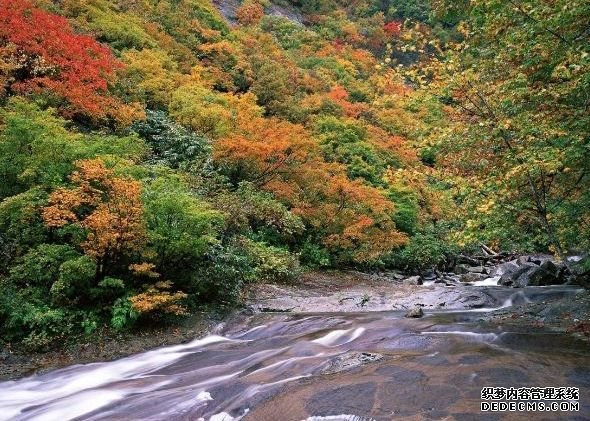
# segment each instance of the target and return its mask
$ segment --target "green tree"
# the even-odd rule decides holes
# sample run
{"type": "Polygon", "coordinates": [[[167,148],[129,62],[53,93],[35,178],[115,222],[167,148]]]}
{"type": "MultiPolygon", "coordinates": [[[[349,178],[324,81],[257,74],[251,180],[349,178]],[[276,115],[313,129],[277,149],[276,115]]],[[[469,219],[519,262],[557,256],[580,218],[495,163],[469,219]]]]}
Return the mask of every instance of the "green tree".
{"type": "Polygon", "coordinates": [[[144,189],[143,196],[148,234],[148,243],[155,253],[156,266],[158,270],[181,285],[184,277],[190,272],[198,270],[198,264],[210,247],[218,242],[217,236],[223,224],[223,216],[207,204],[190,193],[182,178],[173,174],[163,174],[146,184],[144,189]]]}
{"type": "MultiPolygon", "coordinates": [[[[450,114],[453,124],[439,133],[445,158],[443,164],[458,169],[474,197],[463,195],[465,207],[471,210],[467,227],[471,241],[477,238],[502,242],[518,236],[524,241],[532,237],[536,247],[549,248],[560,254],[570,247],[587,247],[590,243],[590,214],[587,206],[590,181],[590,121],[588,93],[590,89],[590,4],[583,0],[554,2],[479,0],[470,2],[462,10],[466,20],[462,25],[466,40],[451,53],[446,63],[447,79],[442,98],[455,109],[450,114]]],[[[447,2],[441,7],[454,9],[458,5],[447,2]]]]}

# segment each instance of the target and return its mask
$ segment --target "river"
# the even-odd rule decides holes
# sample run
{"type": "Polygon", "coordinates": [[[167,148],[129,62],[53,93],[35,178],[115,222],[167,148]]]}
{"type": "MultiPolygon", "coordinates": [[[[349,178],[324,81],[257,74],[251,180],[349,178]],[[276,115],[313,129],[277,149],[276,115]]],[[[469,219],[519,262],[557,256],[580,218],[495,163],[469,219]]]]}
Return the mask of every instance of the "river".
{"type": "MultiPolygon", "coordinates": [[[[227,421],[232,420],[283,421],[429,419],[467,420],[484,419],[590,419],[590,350],[588,343],[565,334],[543,329],[532,331],[524,326],[485,324],[480,319],[489,309],[455,310],[430,310],[420,319],[405,319],[403,311],[292,314],[284,313],[264,313],[238,317],[219,327],[215,334],[185,344],[157,349],[115,361],[73,366],[18,380],[0,383],[0,420],[188,420],[227,421]],[[578,387],[580,392],[579,411],[523,414],[506,412],[481,413],[481,388],[492,387],[578,387]]],[[[506,307],[518,301],[545,300],[552,296],[573,297],[576,287],[532,287],[517,291],[499,287],[483,287],[487,293],[498,297],[499,307],[506,307]]]]}

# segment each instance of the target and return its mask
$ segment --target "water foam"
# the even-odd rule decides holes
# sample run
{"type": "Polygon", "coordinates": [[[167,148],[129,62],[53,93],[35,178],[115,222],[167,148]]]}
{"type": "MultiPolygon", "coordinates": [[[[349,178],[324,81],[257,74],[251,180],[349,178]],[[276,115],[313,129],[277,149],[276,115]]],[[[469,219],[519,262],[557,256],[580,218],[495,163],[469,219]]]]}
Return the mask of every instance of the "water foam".
{"type": "MultiPolygon", "coordinates": [[[[205,345],[230,340],[220,336],[212,335],[186,344],[158,349],[134,356],[107,363],[97,363],[74,366],[50,373],[51,377],[43,375],[0,384],[0,420],[18,419],[19,414],[31,406],[45,405],[40,419],[61,421],[67,418],[75,418],[123,398],[133,393],[143,393],[165,385],[170,381],[151,382],[150,386],[108,390],[101,390],[99,387],[133,378],[158,378],[148,374],[183,357],[187,352],[205,345]]],[[[26,419],[36,419],[34,410],[27,413],[26,419]]]]}
{"type": "Polygon", "coordinates": [[[337,330],[330,332],[324,336],[311,341],[311,342],[319,344],[330,347],[343,345],[352,341],[358,338],[365,330],[365,328],[360,327],[355,329],[337,330]],[[348,336],[348,333],[352,331],[352,335],[348,336]],[[344,341],[339,340],[344,338],[344,341]]]}

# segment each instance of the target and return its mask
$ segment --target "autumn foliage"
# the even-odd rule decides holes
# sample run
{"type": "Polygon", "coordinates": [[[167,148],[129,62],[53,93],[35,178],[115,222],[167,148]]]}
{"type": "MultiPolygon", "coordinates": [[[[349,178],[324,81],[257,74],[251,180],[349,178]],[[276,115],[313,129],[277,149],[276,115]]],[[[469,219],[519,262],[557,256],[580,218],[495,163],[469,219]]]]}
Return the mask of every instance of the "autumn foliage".
{"type": "Polygon", "coordinates": [[[402,23],[397,21],[390,21],[383,26],[384,31],[391,37],[395,37],[399,36],[402,27],[402,23]]]}
{"type": "Polygon", "coordinates": [[[140,248],[145,240],[145,230],[143,222],[143,210],[140,198],[140,186],[139,182],[126,178],[115,176],[112,170],[108,169],[100,159],[79,161],[76,165],[77,169],[71,176],[72,188],[59,188],[51,194],[49,206],[43,208],[43,219],[48,228],[59,228],[69,224],[76,224],[88,232],[86,239],[81,245],[87,255],[102,263],[108,260],[117,259],[120,255],[132,253],[140,248]]]}
{"type": "Polygon", "coordinates": [[[260,3],[253,1],[244,4],[239,7],[236,13],[236,16],[239,23],[243,25],[251,25],[259,23],[264,15],[264,8],[260,3]]]}
{"type": "MultiPolygon", "coordinates": [[[[522,121],[543,121],[550,108],[537,97],[539,113],[514,122],[462,115],[460,105],[471,111],[482,102],[471,86],[444,86],[447,54],[460,54],[460,45],[448,46],[469,33],[447,15],[438,22],[433,3],[422,0],[393,0],[389,2],[306,0],[269,5],[266,0],[244,0],[234,12],[207,0],[112,1],[106,0],[0,0],[0,179],[8,181],[0,189],[0,283],[7,298],[0,299],[0,338],[46,346],[54,338],[91,332],[105,325],[121,330],[146,318],[161,322],[213,303],[231,306],[241,300],[245,286],[254,282],[296,282],[301,268],[410,268],[421,270],[442,263],[453,247],[439,247],[454,239],[450,231],[462,225],[466,180],[473,181],[491,166],[504,166],[506,198],[521,206],[515,185],[531,172],[534,181],[558,185],[570,202],[588,198],[574,182],[589,172],[578,169],[586,157],[582,140],[571,138],[581,147],[552,154],[508,154],[493,139],[520,133],[511,143],[516,148],[538,144],[534,127],[518,133],[513,127],[527,127],[522,121]],[[514,155],[543,164],[519,166],[510,160],[514,155]]],[[[565,105],[584,96],[584,69],[573,52],[564,58],[564,66],[536,75],[534,63],[521,73],[534,80],[549,72],[554,83],[574,75],[565,105]]],[[[588,223],[588,216],[573,206],[546,215],[588,223]]],[[[545,132],[557,146],[575,126],[554,126],[545,132]]],[[[452,74],[454,82],[478,80],[468,71],[452,74]]],[[[496,206],[486,198],[475,208],[483,214],[496,206]]],[[[510,102],[499,96],[494,105],[510,108],[510,102]]],[[[522,58],[515,56],[503,61],[513,63],[522,58]]],[[[496,51],[476,57],[497,57],[496,51]]],[[[538,84],[537,94],[547,95],[538,84]]]]}
{"type": "Polygon", "coordinates": [[[161,281],[150,286],[143,292],[129,298],[133,308],[139,313],[145,314],[170,313],[176,315],[181,315],[186,314],[186,309],[180,302],[187,297],[187,294],[180,292],[172,292],[168,291],[172,288],[172,283],[168,281],[161,281]]]}
{"type": "Polygon", "coordinates": [[[115,72],[121,65],[114,57],[108,47],[99,44],[92,37],[75,33],[66,19],[35,7],[30,0],[0,0],[0,63],[4,63],[4,72],[0,67],[0,81],[4,92],[46,94],[53,96],[66,102],[59,105],[65,116],[85,115],[97,119],[119,115],[123,118],[132,112],[108,94],[109,83],[114,82],[115,72]]]}
{"type": "Polygon", "coordinates": [[[397,231],[391,217],[395,207],[381,192],[358,181],[352,181],[345,175],[345,169],[342,165],[324,162],[318,143],[314,142],[307,130],[299,125],[265,119],[252,119],[240,123],[240,134],[221,139],[215,145],[214,158],[228,169],[235,176],[244,177],[271,192],[278,198],[291,206],[294,213],[303,217],[311,227],[322,234],[322,242],[327,247],[357,262],[369,261],[405,243],[406,237],[397,231]]]}

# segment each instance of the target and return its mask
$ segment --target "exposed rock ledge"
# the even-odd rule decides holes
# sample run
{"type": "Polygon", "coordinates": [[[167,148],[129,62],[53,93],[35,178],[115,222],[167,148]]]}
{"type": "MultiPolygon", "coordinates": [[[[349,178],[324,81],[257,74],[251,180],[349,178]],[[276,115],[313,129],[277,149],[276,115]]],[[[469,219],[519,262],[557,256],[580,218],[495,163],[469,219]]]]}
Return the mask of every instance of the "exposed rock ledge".
{"type": "Polygon", "coordinates": [[[454,287],[448,287],[443,284],[423,285],[413,285],[382,276],[349,271],[347,272],[316,272],[303,275],[298,281],[297,285],[284,285],[262,284],[253,286],[247,293],[246,305],[255,311],[282,312],[348,312],[406,310],[419,306],[425,309],[466,309],[499,306],[498,299],[486,293],[485,289],[466,285],[458,285],[454,287]]]}

